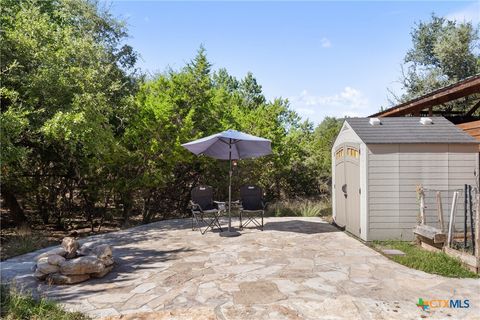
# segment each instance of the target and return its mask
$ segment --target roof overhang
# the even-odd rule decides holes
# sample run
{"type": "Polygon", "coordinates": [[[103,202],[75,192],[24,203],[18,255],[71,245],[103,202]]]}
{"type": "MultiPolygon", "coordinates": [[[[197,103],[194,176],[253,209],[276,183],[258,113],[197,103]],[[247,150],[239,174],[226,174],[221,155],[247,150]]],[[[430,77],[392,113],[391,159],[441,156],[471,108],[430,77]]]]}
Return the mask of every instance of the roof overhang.
{"type": "Polygon", "coordinates": [[[411,114],[415,115],[424,109],[443,104],[464,97],[474,94],[480,93],[480,74],[465,79],[456,83],[436,90],[417,98],[371,115],[370,117],[388,117],[403,116],[411,114]]]}

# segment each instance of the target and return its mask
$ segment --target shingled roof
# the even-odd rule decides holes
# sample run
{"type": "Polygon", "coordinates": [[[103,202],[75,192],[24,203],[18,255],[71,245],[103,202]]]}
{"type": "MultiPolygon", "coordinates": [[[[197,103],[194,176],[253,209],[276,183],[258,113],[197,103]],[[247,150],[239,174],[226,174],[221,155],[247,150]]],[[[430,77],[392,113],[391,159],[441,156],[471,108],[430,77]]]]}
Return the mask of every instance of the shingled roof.
{"type": "Polygon", "coordinates": [[[478,144],[478,141],[468,134],[443,117],[431,117],[433,124],[420,124],[420,117],[385,117],[380,119],[381,124],[375,125],[370,125],[370,118],[348,118],[345,120],[363,141],[368,144],[371,143],[387,144],[394,143],[441,143],[478,144]]]}

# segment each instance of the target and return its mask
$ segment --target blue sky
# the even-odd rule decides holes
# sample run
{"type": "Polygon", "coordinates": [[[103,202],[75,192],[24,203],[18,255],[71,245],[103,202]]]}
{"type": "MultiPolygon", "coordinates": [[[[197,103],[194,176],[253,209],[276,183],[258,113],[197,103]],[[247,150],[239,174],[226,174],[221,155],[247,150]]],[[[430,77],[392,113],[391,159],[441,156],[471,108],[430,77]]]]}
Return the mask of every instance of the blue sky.
{"type": "Polygon", "coordinates": [[[410,32],[416,21],[429,19],[432,12],[453,19],[480,22],[480,6],[478,1],[435,2],[431,1],[368,2],[203,2],[123,1],[109,1],[111,13],[127,21],[130,37],[127,42],[133,46],[141,56],[139,65],[143,70],[152,74],[164,71],[167,67],[180,68],[193,57],[202,43],[207,50],[208,57],[215,69],[225,67],[233,75],[240,78],[250,71],[254,74],[269,99],[276,97],[289,98],[292,107],[304,117],[318,123],[326,116],[367,116],[377,111],[382,106],[387,106],[388,87],[400,93],[398,81],[402,59],[411,45],[410,32]]]}

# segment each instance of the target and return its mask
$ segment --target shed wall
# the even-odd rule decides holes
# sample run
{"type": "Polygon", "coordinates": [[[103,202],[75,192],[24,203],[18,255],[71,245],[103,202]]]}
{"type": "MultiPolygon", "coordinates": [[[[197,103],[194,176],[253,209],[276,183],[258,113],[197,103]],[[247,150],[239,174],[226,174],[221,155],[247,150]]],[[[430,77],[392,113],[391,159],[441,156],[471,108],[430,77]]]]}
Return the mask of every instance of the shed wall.
{"type": "MultiPolygon", "coordinates": [[[[419,208],[416,192],[416,185],[423,185],[425,189],[443,190],[442,198],[444,221],[448,224],[453,189],[463,189],[464,184],[476,185],[474,173],[478,166],[478,149],[477,145],[421,144],[369,144],[368,149],[368,163],[367,167],[368,175],[368,240],[375,240],[398,239],[409,240],[413,239],[412,229],[416,225],[419,208]]],[[[435,191],[426,191],[426,210],[427,224],[438,226],[437,219],[435,191]]],[[[456,226],[463,231],[463,191],[461,191],[456,212],[456,226]]]]}

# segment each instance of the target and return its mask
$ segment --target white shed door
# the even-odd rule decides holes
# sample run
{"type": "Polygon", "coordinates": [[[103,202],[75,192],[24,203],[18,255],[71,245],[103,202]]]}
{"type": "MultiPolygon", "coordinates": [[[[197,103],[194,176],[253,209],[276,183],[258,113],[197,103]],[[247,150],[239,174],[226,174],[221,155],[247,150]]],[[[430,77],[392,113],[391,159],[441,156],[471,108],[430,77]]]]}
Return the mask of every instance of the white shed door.
{"type": "Polygon", "coordinates": [[[359,168],[360,154],[358,145],[346,144],[338,148],[335,154],[336,168],[335,175],[336,209],[336,223],[341,226],[345,226],[347,231],[357,236],[360,236],[360,172],[359,168]]]}
{"type": "Polygon", "coordinates": [[[346,203],[344,193],[342,189],[345,184],[345,150],[342,144],[335,152],[335,175],[334,188],[336,203],[336,210],[335,223],[342,227],[346,227],[346,203]]]}

